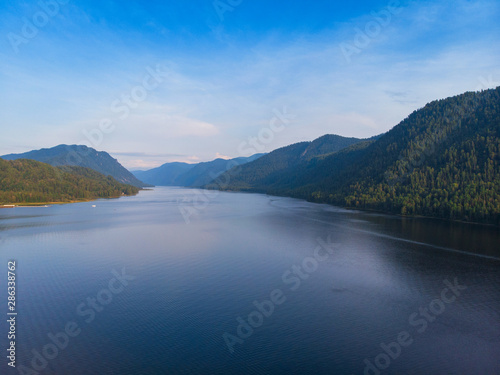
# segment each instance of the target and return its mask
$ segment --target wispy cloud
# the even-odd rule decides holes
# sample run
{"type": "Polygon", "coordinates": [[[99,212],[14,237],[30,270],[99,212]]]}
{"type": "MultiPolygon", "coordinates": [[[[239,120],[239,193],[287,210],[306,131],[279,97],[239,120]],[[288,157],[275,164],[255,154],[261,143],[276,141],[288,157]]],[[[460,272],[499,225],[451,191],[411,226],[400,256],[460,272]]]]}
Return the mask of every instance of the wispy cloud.
{"type": "Polygon", "coordinates": [[[217,152],[215,156],[215,159],[223,159],[227,160],[231,159],[231,157],[226,155],[221,154],[217,152]]]}
{"type": "MultiPolygon", "coordinates": [[[[309,140],[327,133],[361,137],[368,137],[388,130],[412,112],[432,100],[476,89],[480,77],[500,77],[499,3],[493,0],[401,2],[403,8],[366,48],[347,63],[338,45],[355,37],[355,28],[361,28],[387,4],[382,3],[354,16],[332,18],[330,25],[321,17],[323,28],[302,28],[290,33],[289,28],[260,29],[255,35],[250,32],[236,32],[231,20],[217,28],[217,39],[205,20],[217,21],[210,6],[198,9],[179,5],[176,10],[189,24],[187,33],[172,15],[167,23],[155,9],[158,5],[126,5],[122,10],[113,0],[93,10],[77,4],[69,4],[23,53],[16,55],[0,52],[0,108],[3,126],[2,153],[27,151],[23,147],[38,148],[63,143],[79,143],[83,139],[82,130],[96,129],[103,118],[113,118],[116,129],[104,136],[100,149],[113,151],[126,166],[151,165],[179,159],[187,161],[214,159],[214,152],[236,158],[239,144],[268,125],[274,108],[290,107],[297,118],[267,146],[269,150],[302,140],[309,140]],[[110,109],[110,104],[142,81],[146,68],[159,62],[168,68],[168,77],[122,121],[110,109]],[[133,11],[144,21],[143,25],[133,25],[125,12],[133,11]],[[115,11],[124,19],[109,18],[115,11]],[[18,138],[20,130],[24,138],[21,145],[18,138]],[[196,12],[188,19],[188,10],[196,12]]],[[[259,23],[249,4],[235,11],[234,16],[240,21],[259,23]]],[[[19,16],[11,12],[0,29],[0,33],[18,26],[19,16]]]]}

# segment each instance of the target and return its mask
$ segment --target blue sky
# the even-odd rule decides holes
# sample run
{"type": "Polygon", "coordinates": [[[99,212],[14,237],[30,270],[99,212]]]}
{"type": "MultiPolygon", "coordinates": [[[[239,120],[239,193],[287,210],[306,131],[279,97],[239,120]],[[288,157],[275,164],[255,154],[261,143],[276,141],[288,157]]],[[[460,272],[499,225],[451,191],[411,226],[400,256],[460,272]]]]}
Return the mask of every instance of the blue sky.
{"type": "Polygon", "coordinates": [[[223,157],[247,156],[241,150],[269,151],[288,144],[313,139],[326,133],[360,137],[369,137],[389,130],[413,111],[435,99],[500,85],[500,3],[495,0],[463,1],[359,1],[355,2],[230,0],[185,2],[179,1],[97,1],[51,0],[11,2],[0,0],[0,107],[2,130],[0,154],[25,151],[62,144],[84,144],[110,153],[129,169],[145,169],[172,161],[198,162],[223,157]]]}

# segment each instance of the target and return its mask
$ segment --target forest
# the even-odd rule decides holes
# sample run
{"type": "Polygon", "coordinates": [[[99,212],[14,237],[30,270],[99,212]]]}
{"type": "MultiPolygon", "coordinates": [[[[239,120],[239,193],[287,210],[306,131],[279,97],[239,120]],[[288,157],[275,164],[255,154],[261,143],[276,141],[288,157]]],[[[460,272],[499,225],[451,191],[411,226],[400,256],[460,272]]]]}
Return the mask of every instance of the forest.
{"type": "Polygon", "coordinates": [[[258,160],[226,173],[218,181],[227,181],[224,185],[216,180],[206,187],[227,190],[242,190],[302,198],[316,202],[324,202],[346,207],[409,215],[418,215],[500,225],[500,88],[477,92],[470,92],[457,96],[432,102],[421,109],[415,111],[394,128],[379,137],[354,144],[336,152],[318,156],[289,165],[284,168],[268,165],[264,168],[258,167],[258,160]],[[265,169],[278,170],[272,175],[266,174],[265,169]]]}
{"type": "Polygon", "coordinates": [[[120,183],[110,176],[105,176],[89,168],[72,166],[54,167],[48,164],[32,160],[22,159],[7,161],[0,158],[0,204],[5,205],[53,203],[60,203],[90,200],[100,198],[108,198],[119,197],[123,195],[133,195],[138,193],[139,188],[133,186],[120,183]]]}

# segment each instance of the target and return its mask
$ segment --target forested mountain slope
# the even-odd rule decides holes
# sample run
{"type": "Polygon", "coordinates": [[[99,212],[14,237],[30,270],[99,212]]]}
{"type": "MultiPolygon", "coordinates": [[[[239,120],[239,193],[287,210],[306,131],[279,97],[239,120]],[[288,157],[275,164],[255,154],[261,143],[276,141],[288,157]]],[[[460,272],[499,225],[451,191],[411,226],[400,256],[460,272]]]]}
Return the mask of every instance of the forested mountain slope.
{"type": "Polygon", "coordinates": [[[100,151],[81,145],[60,145],[52,148],[36,150],[20,154],[13,154],[5,155],[1,157],[5,160],[30,159],[49,164],[53,166],[62,166],[66,165],[90,168],[106,176],[109,175],[113,177],[121,183],[133,185],[137,187],[143,187],[147,185],[138,179],[115,159],[110,156],[107,152],[100,151]]]}
{"type": "Polygon", "coordinates": [[[236,176],[226,185],[218,187],[216,182],[210,186],[226,189],[256,191],[298,197],[318,202],[325,202],[348,207],[377,210],[406,215],[421,215],[486,223],[500,224],[500,88],[476,92],[470,92],[457,96],[432,102],[414,112],[391,130],[376,140],[357,144],[330,155],[317,157],[291,170],[286,170],[271,181],[267,180],[264,184],[258,184],[253,181],[246,185],[241,184],[236,171],[229,171],[236,176]]]}
{"type": "Polygon", "coordinates": [[[139,189],[133,186],[120,183],[110,176],[105,176],[89,168],[71,166],[55,167],[45,163],[24,159],[9,161],[0,159],[0,204],[40,203],[55,202],[68,202],[101,198],[106,198],[137,194],[139,189]]]}

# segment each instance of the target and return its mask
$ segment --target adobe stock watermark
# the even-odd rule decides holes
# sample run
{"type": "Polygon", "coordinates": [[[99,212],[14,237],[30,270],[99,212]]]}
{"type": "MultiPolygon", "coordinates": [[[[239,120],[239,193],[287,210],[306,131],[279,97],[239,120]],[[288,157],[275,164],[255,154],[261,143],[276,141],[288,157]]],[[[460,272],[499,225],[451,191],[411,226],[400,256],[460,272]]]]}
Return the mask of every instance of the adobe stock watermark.
{"type": "Polygon", "coordinates": [[[266,145],[270,144],[274,141],[275,135],[285,130],[287,125],[296,118],[296,115],[288,113],[287,107],[284,106],[282,110],[274,109],[273,111],[274,115],[270,121],[267,127],[263,127],[258,133],[256,137],[250,137],[246,140],[240,143],[237,150],[239,156],[250,156],[256,153],[263,153],[266,149],[266,145]]]}
{"type": "MultiPolygon", "coordinates": [[[[472,117],[479,106],[481,102],[477,97],[473,97],[471,101],[464,106],[456,105],[446,111],[444,115],[444,120],[446,124],[451,124],[450,128],[442,127],[432,134],[425,133],[421,139],[416,139],[413,144],[407,155],[401,155],[396,165],[395,170],[392,169],[385,172],[384,177],[387,183],[391,186],[402,183],[408,179],[415,169],[423,165],[426,159],[434,154],[438,146],[446,141],[456,128],[460,126],[462,120],[472,117]]],[[[474,91],[479,91],[500,85],[500,82],[494,80],[493,75],[487,77],[481,76],[477,78],[479,84],[474,91]]]]}
{"type": "MultiPolygon", "coordinates": [[[[49,362],[57,358],[61,352],[65,350],[69,345],[71,340],[77,337],[82,333],[83,326],[76,321],[68,321],[64,326],[60,332],[55,333],[49,332],[47,335],[47,343],[42,348],[31,350],[32,358],[29,366],[21,365],[17,367],[19,375],[40,375],[47,367],[49,362]]],[[[122,268],[121,273],[113,269],[111,272],[113,276],[109,281],[107,287],[102,289],[93,297],[89,297],[83,302],[76,307],[76,315],[82,319],[84,323],[89,324],[95,320],[98,314],[104,311],[105,307],[113,301],[114,297],[122,293],[129,282],[135,280],[137,277],[126,274],[125,268],[122,268]]]]}
{"type": "MultiPolygon", "coordinates": [[[[269,298],[260,301],[254,300],[252,306],[253,310],[249,313],[245,319],[240,316],[236,318],[237,325],[233,333],[224,332],[222,337],[226,346],[232,355],[235,351],[236,344],[243,345],[245,340],[252,336],[255,331],[264,324],[265,319],[269,319],[273,314],[277,307],[285,303],[287,299],[286,292],[279,288],[275,288],[269,294],[269,298]]],[[[331,242],[331,236],[328,236],[326,241],[320,238],[317,239],[318,244],[314,250],[312,256],[305,257],[299,265],[295,264],[291,267],[283,272],[281,279],[284,285],[288,286],[288,290],[292,292],[298,291],[303,282],[308,279],[313,273],[317,271],[321,263],[326,261],[335,251],[338,248],[339,244],[331,242]]]]}
{"type": "Polygon", "coordinates": [[[65,5],[69,3],[69,0],[41,0],[36,3],[39,6],[40,10],[34,13],[31,18],[24,17],[22,18],[23,24],[19,33],[8,32],[7,37],[12,48],[16,54],[20,51],[19,47],[22,45],[27,43],[38,35],[39,31],[49,23],[50,19],[58,15],[60,11],[60,5],[65,5]]]}
{"type": "MultiPolygon", "coordinates": [[[[408,319],[409,325],[415,329],[417,334],[423,334],[436,319],[445,312],[447,306],[455,302],[457,298],[461,295],[461,291],[466,290],[467,286],[459,284],[458,280],[456,277],[452,283],[448,280],[442,281],[446,287],[441,291],[439,298],[434,299],[426,307],[420,307],[418,311],[411,314],[408,319]]],[[[380,343],[381,352],[372,359],[364,358],[364,375],[380,375],[383,371],[388,369],[392,362],[398,359],[403,352],[403,348],[407,348],[413,344],[414,338],[409,330],[403,330],[396,335],[396,339],[388,344],[380,343]]]]}
{"type": "MultiPolygon", "coordinates": [[[[113,133],[116,129],[116,122],[127,119],[132,111],[147,99],[151,92],[158,88],[170,74],[168,68],[161,64],[157,64],[154,68],[150,66],[145,67],[146,72],[140,82],[128,91],[120,95],[120,97],[112,101],[109,107],[109,111],[115,115],[112,117],[105,117],[99,120],[99,125],[89,130],[83,128],[82,132],[85,138],[80,141],[79,144],[89,143],[92,148],[97,149],[102,143],[105,136],[113,133]]],[[[79,164],[82,160],[82,156],[71,149],[66,158],[67,164],[79,164]]],[[[91,150],[82,148],[80,151],[85,155],[91,150]]]]}
{"type": "MultiPolygon", "coordinates": [[[[186,224],[190,224],[192,215],[196,215],[209,206],[210,202],[214,200],[220,193],[220,190],[224,190],[228,187],[231,180],[240,173],[240,163],[234,159],[228,161],[223,169],[217,173],[210,172],[209,175],[211,177],[216,188],[215,190],[204,190],[194,189],[191,196],[185,196],[177,202],[179,210],[186,224]]],[[[269,144],[273,142],[277,134],[285,130],[287,125],[297,116],[288,113],[286,105],[282,110],[274,109],[273,112],[274,115],[269,122],[268,126],[261,128],[256,137],[250,137],[246,140],[241,142],[237,148],[237,153],[238,157],[248,157],[254,154],[263,152],[269,144]]]]}
{"type": "Polygon", "coordinates": [[[353,55],[359,54],[370,45],[373,40],[380,36],[383,31],[392,21],[393,17],[401,13],[403,9],[400,5],[400,0],[391,0],[385,8],[377,12],[371,12],[372,19],[365,24],[364,29],[357,27],[353,29],[356,33],[352,41],[353,42],[344,42],[339,44],[339,48],[340,48],[344,57],[348,63],[350,63],[353,55]]]}
{"type": "Polygon", "coordinates": [[[239,6],[243,3],[243,0],[214,0],[212,4],[214,9],[216,12],[219,18],[220,22],[224,22],[224,14],[227,12],[232,12],[239,6]]]}

